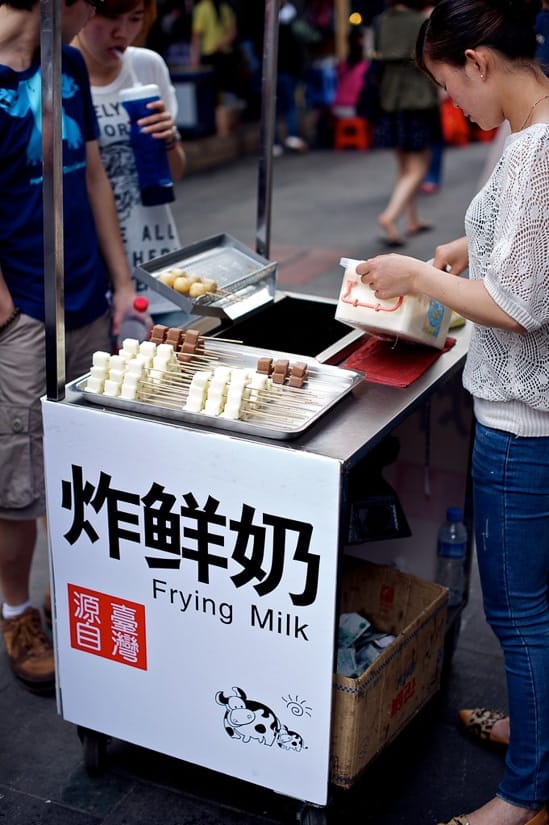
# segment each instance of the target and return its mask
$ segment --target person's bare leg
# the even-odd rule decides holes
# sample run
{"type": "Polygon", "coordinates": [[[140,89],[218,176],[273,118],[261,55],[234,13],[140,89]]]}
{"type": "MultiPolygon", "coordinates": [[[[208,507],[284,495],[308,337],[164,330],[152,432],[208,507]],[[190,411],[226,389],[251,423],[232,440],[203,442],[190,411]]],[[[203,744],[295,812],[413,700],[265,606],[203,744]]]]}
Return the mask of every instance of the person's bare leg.
{"type": "Polygon", "coordinates": [[[390,242],[400,237],[398,231],[396,223],[401,214],[408,209],[408,232],[411,228],[410,214],[417,221],[416,205],[415,201],[422,181],[428,169],[430,155],[429,150],[418,152],[403,152],[397,149],[397,155],[399,167],[399,171],[396,184],[388,204],[383,213],[379,215],[378,222],[385,231],[390,242]]]}
{"type": "Polygon", "coordinates": [[[509,741],[510,735],[510,724],[509,717],[505,715],[505,717],[495,722],[492,728],[492,734],[497,737],[509,741]]]}
{"type": "Polygon", "coordinates": [[[0,519],[0,592],[4,601],[9,605],[14,606],[25,603],[30,597],[29,587],[30,573],[37,534],[37,524],[35,519],[23,521],[0,519]]]}
{"type": "Polygon", "coordinates": [[[38,609],[30,605],[30,575],[37,534],[37,519],[21,521],[0,519],[0,589],[4,604],[0,618],[1,633],[12,672],[31,692],[50,695],[55,685],[55,667],[53,647],[44,630],[38,609]],[[6,612],[6,606],[17,610],[6,612]]]}
{"type": "Polygon", "coordinates": [[[407,233],[413,235],[430,225],[419,218],[417,205],[418,203],[418,195],[421,185],[429,168],[430,158],[431,153],[429,149],[423,152],[415,153],[410,153],[409,159],[408,172],[410,176],[410,185],[412,192],[405,207],[406,215],[406,223],[407,233]]]}
{"type": "Polygon", "coordinates": [[[398,243],[404,241],[400,235],[396,222],[401,210],[400,207],[401,193],[405,189],[406,166],[406,154],[397,148],[395,154],[397,165],[397,173],[395,185],[386,208],[378,217],[378,223],[385,232],[389,242],[398,243]]]}

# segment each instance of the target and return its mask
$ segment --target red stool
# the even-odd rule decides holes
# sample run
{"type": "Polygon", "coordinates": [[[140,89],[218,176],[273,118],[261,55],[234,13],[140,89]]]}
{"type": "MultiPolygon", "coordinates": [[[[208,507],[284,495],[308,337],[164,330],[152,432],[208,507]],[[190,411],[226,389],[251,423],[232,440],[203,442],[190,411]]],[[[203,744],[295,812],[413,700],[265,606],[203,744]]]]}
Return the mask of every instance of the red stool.
{"type": "Polygon", "coordinates": [[[370,148],[371,144],[371,133],[368,121],[362,117],[351,117],[347,118],[339,118],[336,120],[334,141],[336,150],[341,150],[351,148],[358,150],[366,150],[370,148]]]}

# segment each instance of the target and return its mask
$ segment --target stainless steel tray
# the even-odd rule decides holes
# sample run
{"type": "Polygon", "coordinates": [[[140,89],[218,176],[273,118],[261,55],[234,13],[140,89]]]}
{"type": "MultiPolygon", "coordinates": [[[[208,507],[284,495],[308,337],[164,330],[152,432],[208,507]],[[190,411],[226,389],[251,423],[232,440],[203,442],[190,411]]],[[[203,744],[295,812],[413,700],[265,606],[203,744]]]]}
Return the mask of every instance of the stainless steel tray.
{"type": "Polygon", "coordinates": [[[106,396],[85,390],[88,374],[68,384],[66,388],[68,396],[78,394],[80,398],[92,404],[149,417],[161,418],[175,422],[187,423],[213,429],[219,429],[278,440],[290,440],[300,435],[364,379],[363,372],[343,369],[323,364],[316,359],[279,351],[272,351],[219,341],[214,338],[205,338],[206,353],[219,353],[219,360],[215,365],[229,365],[235,367],[256,369],[259,357],[269,357],[275,360],[287,359],[291,365],[297,362],[306,362],[308,369],[308,379],[303,389],[291,390],[291,397],[295,399],[299,414],[287,420],[251,417],[237,420],[188,411],[156,399],[152,401],[137,400],[130,401],[117,397],[106,396]]]}
{"type": "Polygon", "coordinates": [[[276,284],[276,262],[271,262],[254,252],[229,234],[219,234],[199,241],[136,267],[133,274],[138,280],[167,298],[189,314],[208,315],[231,321],[244,316],[274,299],[276,284]],[[160,274],[176,267],[189,271],[202,277],[212,278],[217,282],[220,293],[193,299],[167,286],[158,279],[160,274]]]}

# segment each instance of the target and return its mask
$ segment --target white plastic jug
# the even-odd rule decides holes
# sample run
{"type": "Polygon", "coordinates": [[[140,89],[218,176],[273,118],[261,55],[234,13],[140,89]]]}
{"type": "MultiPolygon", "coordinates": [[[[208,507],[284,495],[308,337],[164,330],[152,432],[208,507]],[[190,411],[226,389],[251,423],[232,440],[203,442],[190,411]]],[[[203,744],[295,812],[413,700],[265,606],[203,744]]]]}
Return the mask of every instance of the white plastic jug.
{"type": "Polygon", "coordinates": [[[345,268],[335,318],[340,321],[374,335],[407,340],[442,349],[446,340],[452,311],[439,302],[424,295],[414,295],[402,296],[385,300],[378,299],[368,285],[363,283],[355,270],[360,261],[343,258],[340,262],[345,268]]]}

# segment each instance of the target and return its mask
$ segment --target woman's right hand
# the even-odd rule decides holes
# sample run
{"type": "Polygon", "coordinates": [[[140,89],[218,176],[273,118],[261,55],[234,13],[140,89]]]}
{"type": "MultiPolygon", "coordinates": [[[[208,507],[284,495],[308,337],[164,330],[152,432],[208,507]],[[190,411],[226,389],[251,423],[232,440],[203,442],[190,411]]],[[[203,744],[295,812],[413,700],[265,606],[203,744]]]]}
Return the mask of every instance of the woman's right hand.
{"type": "Polygon", "coordinates": [[[468,255],[467,238],[465,236],[445,244],[440,245],[436,247],[433,264],[437,268],[449,272],[455,275],[459,275],[468,267],[468,255]]]}

